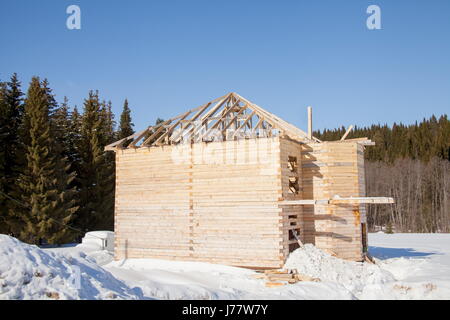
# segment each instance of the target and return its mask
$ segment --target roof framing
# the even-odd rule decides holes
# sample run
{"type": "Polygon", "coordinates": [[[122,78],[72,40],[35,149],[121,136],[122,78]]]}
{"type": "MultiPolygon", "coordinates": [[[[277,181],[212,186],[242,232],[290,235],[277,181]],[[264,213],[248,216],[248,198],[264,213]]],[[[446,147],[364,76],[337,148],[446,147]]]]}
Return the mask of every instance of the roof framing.
{"type": "Polygon", "coordinates": [[[235,140],[241,138],[257,138],[261,136],[271,136],[276,135],[285,136],[298,141],[308,143],[321,141],[315,137],[309,138],[307,133],[246,99],[236,93],[232,92],[227,94],[161,123],[147,128],[130,136],[115,142],[105,147],[105,150],[112,150],[130,148],[148,147],[164,145],[172,145],[182,143],[193,143],[207,141],[214,141],[235,140]]]}

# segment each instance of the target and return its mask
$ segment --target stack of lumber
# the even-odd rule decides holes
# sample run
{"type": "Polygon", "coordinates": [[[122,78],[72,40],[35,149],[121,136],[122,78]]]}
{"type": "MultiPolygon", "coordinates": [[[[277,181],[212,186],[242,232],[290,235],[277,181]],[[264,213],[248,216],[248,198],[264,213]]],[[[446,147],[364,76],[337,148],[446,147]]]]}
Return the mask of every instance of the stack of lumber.
{"type": "Polygon", "coordinates": [[[288,284],[294,284],[301,281],[310,281],[317,282],[321,280],[319,279],[297,273],[295,270],[273,269],[262,271],[254,275],[253,278],[258,279],[262,279],[266,281],[265,286],[268,287],[273,287],[282,286],[288,284]]]}

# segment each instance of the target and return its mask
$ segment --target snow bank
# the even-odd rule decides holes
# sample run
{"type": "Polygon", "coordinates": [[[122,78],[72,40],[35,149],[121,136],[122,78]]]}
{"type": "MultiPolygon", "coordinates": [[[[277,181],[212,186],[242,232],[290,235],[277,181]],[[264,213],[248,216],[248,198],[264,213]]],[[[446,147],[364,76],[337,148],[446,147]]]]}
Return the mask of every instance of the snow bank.
{"type": "Polygon", "coordinates": [[[309,244],[291,253],[284,267],[315,278],[320,278],[321,282],[302,281],[294,284],[270,288],[265,286],[265,280],[255,278],[256,273],[252,270],[199,262],[175,261],[152,259],[129,259],[121,261],[112,261],[112,254],[91,243],[43,249],[25,244],[11,237],[0,235],[0,299],[148,299],[152,298],[169,299],[450,299],[450,234],[426,235],[403,234],[388,235],[378,233],[369,235],[370,251],[376,259],[376,265],[346,261],[332,256],[309,244]],[[80,290],[75,284],[78,267],[80,271],[80,290]]]}
{"type": "Polygon", "coordinates": [[[298,248],[289,255],[284,267],[286,269],[294,269],[302,274],[321,279],[322,282],[335,282],[342,285],[348,290],[355,293],[363,290],[364,286],[372,284],[380,284],[395,281],[394,276],[389,272],[380,268],[378,265],[348,261],[337,258],[317,248],[311,244],[305,244],[302,248],[298,248]]]}
{"type": "Polygon", "coordinates": [[[115,251],[114,250],[114,232],[110,231],[92,231],[86,233],[82,240],[83,245],[96,247],[100,250],[107,250],[111,252],[115,251]]]}
{"type": "Polygon", "coordinates": [[[14,238],[4,235],[0,235],[0,299],[142,299],[142,293],[140,289],[132,289],[103,269],[83,253],[79,251],[57,253],[49,250],[43,250],[35,246],[25,244],[14,238]]]}
{"type": "Polygon", "coordinates": [[[116,278],[120,279],[132,287],[138,287],[142,289],[145,296],[149,296],[161,299],[229,299],[233,300],[240,299],[248,300],[255,299],[293,299],[297,300],[314,299],[355,299],[354,295],[343,287],[332,283],[300,282],[296,284],[271,288],[265,287],[266,281],[254,277],[257,273],[253,270],[203,262],[176,261],[153,259],[128,259],[120,261],[115,261],[103,267],[112,273],[116,278]]]}

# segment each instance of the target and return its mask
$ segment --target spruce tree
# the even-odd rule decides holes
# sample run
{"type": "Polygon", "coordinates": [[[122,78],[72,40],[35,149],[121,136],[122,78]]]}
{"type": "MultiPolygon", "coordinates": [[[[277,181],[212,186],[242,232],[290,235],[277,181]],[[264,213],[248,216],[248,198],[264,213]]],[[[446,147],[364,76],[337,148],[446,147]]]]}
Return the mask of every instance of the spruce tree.
{"type": "Polygon", "coordinates": [[[20,220],[16,219],[14,211],[17,204],[11,198],[17,195],[16,182],[18,178],[21,165],[20,156],[20,150],[19,129],[22,123],[23,111],[23,94],[20,89],[21,85],[16,74],[13,74],[9,82],[4,83],[0,83],[0,193],[0,233],[12,233],[20,223],[20,220]]]}
{"type": "Polygon", "coordinates": [[[20,238],[24,241],[31,243],[39,243],[42,238],[51,243],[59,243],[71,240],[73,232],[66,226],[70,223],[76,208],[73,198],[75,190],[68,188],[75,175],[67,173],[68,165],[63,156],[59,153],[60,149],[56,146],[55,132],[50,115],[53,96],[49,96],[48,82],[41,83],[38,77],[33,77],[29,87],[25,103],[25,112],[26,126],[30,131],[23,131],[25,144],[26,165],[23,169],[18,184],[21,190],[21,200],[28,206],[22,209],[21,217],[25,223],[20,233],[20,238]]]}
{"type": "Polygon", "coordinates": [[[109,144],[115,141],[116,140],[116,136],[115,129],[116,123],[114,119],[115,117],[112,111],[112,104],[109,100],[107,104],[104,100],[101,104],[101,108],[102,126],[103,137],[102,144],[105,145],[109,144]]]}
{"type": "Polygon", "coordinates": [[[80,211],[77,220],[77,225],[85,230],[108,229],[112,229],[113,225],[114,191],[114,164],[104,150],[107,141],[112,138],[107,136],[111,129],[111,121],[107,119],[112,117],[105,112],[105,107],[99,101],[98,92],[91,91],[84,103],[84,112],[82,117],[81,134],[79,143],[80,161],[80,174],[79,178],[80,190],[80,211]]]}
{"type": "Polygon", "coordinates": [[[6,89],[6,85],[2,82],[0,82],[0,233],[8,233],[7,218],[7,203],[9,199],[6,197],[7,193],[7,187],[8,185],[6,175],[7,165],[5,143],[4,141],[8,134],[5,132],[7,117],[5,116],[6,112],[6,105],[5,101],[6,89]]]}
{"type": "Polygon", "coordinates": [[[102,182],[102,186],[105,198],[103,216],[96,228],[103,229],[113,230],[114,220],[115,178],[115,154],[112,152],[105,152],[104,147],[118,139],[115,131],[116,123],[114,119],[115,117],[112,111],[112,104],[109,100],[108,103],[103,102],[102,107],[102,130],[103,134],[102,149],[104,153],[105,159],[102,182]]]}
{"type": "Polygon", "coordinates": [[[385,233],[389,234],[393,234],[394,233],[393,230],[393,226],[391,221],[388,221],[387,226],[386,224],[386,229],[385,233]]]}
{"type": "MultiPolygon", "coordinates": [[[[68,147],[68,158],[72,168],[79,176],[80,169],[81,157],[79,147],[80,149],[81,133],[82,121],[82,117],[78,111],[77,105],[75,106],[72,112],[69,112],[68,127],[68,132],[66,138],[67,139],[66,144],[68,147]]],[[[79,179],[75,179],[74,184],[78,189],[80,188],[79,179]]]]}
{"type": "Polygon", "coordinates": [[[122,114],[121,112],[120,121],[118,135],[117,139],[119,140],[127,137],[133,134],[134,134],[132,119],[131,118],[131,111],[128,104],[128,100],[126,99],[125,98],[122,114]]]}
{"type": "Polygon", "coordinates": [[[64,101],[60,106],[56,108],[52,118],[54,127],[55,135],[55,139],[57,144],[61,146],[63,155],[72,161],[73,145],[70,140],[71,135],[71,131],[70,115],[67,97],[64,97],[64,101]]]}

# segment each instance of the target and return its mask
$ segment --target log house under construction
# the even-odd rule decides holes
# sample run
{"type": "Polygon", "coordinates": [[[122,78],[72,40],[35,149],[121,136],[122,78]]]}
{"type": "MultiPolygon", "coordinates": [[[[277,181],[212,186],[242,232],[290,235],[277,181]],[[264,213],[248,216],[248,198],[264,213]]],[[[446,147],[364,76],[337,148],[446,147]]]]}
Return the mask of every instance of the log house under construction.
{"type": "Polygon", "coordinates": [[[368,138],[346,139],[351,126],[340,141],[324,142],[312,136],[312,111],[308,108],[308,132],[303,131],[235,93],[230,93],[105,147],[116,153],[115,242],[115,258],[151,258],[200,261],[255,268],[281,268],[289,254],[303,243],[310,243],[341,258],[362,262],[367,250],[366,205],[372,203],[393,203],[392,198],[370,198],[365,196],[364,148],[374,144],[368,138]]]}

